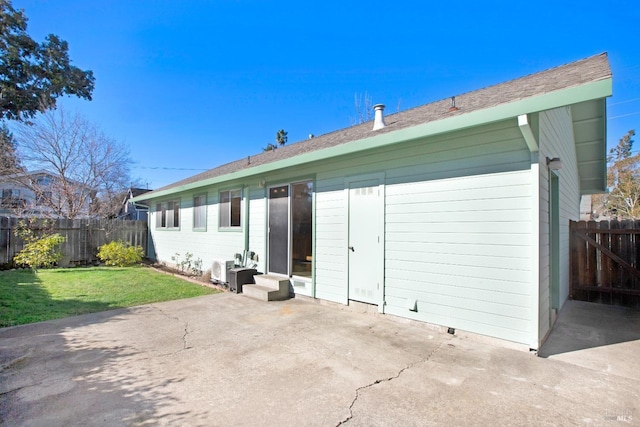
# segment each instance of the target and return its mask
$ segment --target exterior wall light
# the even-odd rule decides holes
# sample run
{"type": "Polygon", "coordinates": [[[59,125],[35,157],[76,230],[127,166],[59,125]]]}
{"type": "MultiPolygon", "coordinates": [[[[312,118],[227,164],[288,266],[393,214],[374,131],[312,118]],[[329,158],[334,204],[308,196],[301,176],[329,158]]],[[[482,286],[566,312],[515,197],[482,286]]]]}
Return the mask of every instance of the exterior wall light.
{"type": "Polygon", "coordinates": [[[557,157],[551,158],[547,158],[547,165],[550,170],[556,171],[560,170],[563,166],[561,159],[557,157]]]}

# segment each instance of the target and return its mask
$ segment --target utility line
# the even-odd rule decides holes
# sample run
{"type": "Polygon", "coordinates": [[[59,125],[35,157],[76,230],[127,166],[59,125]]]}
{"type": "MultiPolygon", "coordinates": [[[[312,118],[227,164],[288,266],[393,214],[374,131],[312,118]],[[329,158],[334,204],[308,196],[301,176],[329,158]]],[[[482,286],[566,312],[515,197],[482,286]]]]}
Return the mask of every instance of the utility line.
{"type": "Polygon", "coordinates": [[[606,118],[609,120],[635,115],[640,114],[640,111],[636,111],[638,112],[634,112],[626,114],[610,117],[606,118]]]}
{"type": "Polygon", "coordinates": [[[627,100],[617,102],[608,104],[608,106],[613,106],[622,104],[626,103],[633,102],[640,100],[640,96],[639,98],[635,98],[627,100]]]}
{"type": "Polygon", "coordinates": [[[169,167],[159,166],[155,166],[151,167],[139,166],[141,167],[137,167],[137,169],[142,169],[163,170],[174,170],[195,171],[205,171],[209,169],[186,168],[169,167]]]}

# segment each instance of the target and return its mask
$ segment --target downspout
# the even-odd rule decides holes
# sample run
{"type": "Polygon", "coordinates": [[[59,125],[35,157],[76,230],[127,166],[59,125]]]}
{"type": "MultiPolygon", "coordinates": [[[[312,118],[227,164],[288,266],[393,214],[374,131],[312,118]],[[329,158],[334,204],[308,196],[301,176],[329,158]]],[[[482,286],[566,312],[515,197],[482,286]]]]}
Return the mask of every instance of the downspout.
{"type": "Polygon", "coordinates": [[[531,283],[534,288],[532,292],[531,315],[531,319],[532,329],[529,344],[530,350],[538,350],[540,341],[539,337],[540,331],[540,217],[540,163],[539,144],[532,130],[530,118],[527,114],[518,116],[518,125],[528,148],[530,152],[531,160],[530,176],[531,178],[531,200],[532,204],[531,215],[531,283]]]}
{"type": "MultiPolygon", "coordinates": [[[[245,212],[243,224],[244,230],[244,247],[243,256],[247,256],[246,255],[250,249],[249,246],[249,225],[250,203],[250,186],[243,185],[242,191],[244,196],[245,204],[245,212]]],[[[246,266],[246,259],[243,259],[243,262],[246,266]]]]}
{"type": "Polygon", "coordinates": [[[317,197],[316,186],[316,176],[314,176],[313,179],[312,216],[312,271],[311,275],[312,281],[312,298],[316,299],[316,261],[317,257],[316,244],[316,231],[317,227],[316,212],[317,197]]]}

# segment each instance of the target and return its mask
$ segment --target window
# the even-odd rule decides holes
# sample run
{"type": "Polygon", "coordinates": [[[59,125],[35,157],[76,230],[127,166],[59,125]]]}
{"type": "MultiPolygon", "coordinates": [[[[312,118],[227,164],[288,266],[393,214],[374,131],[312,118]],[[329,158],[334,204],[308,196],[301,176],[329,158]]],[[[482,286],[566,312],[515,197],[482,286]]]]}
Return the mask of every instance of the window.
{"type": "Polygon", "coordinates": [[[193,218],[193,229],[206,229],[206,195],[199,195],[194,197],[193,206],[194,217],[193,218]]]}
{"type": "Polygon", "coordinates": [[[180,204],[179,200],[173,200],[175,201],[170,201],[156,204],[156,228],[179,228],[179,218],[180,204]]]}
{"type": "Polygon", "coordinates": [[[51,177],[47,175],[40,175],[36,177],[35,181],[36,185],[41,186],[47,186],[51,185],[51,177]]]}
{"type": "Polygon", "coordinates": [[[312,216],[313,190],[313,183],[309,181],[300,183],[291,184],[291,199],[290,203],[291,209],[290,218],[292,239],[291,244],[291,249],[292,265],[291,263],[292,274],[302,276],[311,277],[311,266],[313,257],[312,236],[312,232],[313,220],[312,216]]]}
{"type": "Polygon", "coordinates": [[[224,191],[220,192],[219,209],[220,207],[219,226],[222,227],[241,227],[241,190],[231,190],[229,191],[224,191]]]}
{"type": "Polygon", "coordinates": [[[25,201],[20,198],[20,190],[14,189],[2,189],[2,197],[0,200],[0,206],[3,208],[19,208],[24,207],[25,201]]]}
{"type": "Polygon", "coordinates": [[[162,203],[157,203],[156,206],[156,228],[162,228],[166,227],[166,213],[165,208],[164,208],[162,203]]]}
{"type": "Polygon", "coordinates": [[[2,198],[10,199],[11,198],[16,198],[20,197],[20,190],[12,189],[3,189],[2,192],[2,198]]]}

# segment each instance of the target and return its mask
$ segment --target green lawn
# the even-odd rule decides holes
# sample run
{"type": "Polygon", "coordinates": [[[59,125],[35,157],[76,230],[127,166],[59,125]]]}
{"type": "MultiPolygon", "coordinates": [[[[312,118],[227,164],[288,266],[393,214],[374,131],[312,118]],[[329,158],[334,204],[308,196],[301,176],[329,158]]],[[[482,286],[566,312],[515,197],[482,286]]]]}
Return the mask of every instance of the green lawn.
{"type": "Polygon", "coordinates": [[[122,268],[110,267],[40,270],[36,274],[29,270],[0,271],[0,327],[12,326],[83,314],[170,300],[186,298],[215,293],[219,291],[139,266],[122,268]]]}

